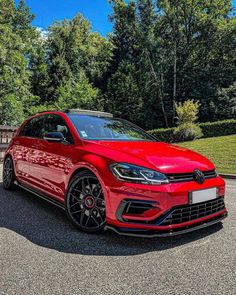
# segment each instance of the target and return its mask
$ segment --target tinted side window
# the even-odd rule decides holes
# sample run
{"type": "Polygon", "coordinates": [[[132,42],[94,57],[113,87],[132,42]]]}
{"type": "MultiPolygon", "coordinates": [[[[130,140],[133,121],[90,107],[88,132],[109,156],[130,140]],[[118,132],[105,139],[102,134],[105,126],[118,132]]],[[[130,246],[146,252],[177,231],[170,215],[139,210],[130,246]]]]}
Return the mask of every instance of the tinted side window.
{"type": "Polygon", "coordinates": [[[61,132],[64,136],[67,141],[71,143],[73,143],[73,138],[66,123],[63,118],[58,115],[57,115],[51,114],[53,115],[46,115],[45,118],[43,132],[42,131],[43,135],[44,135],[49,132],[61,132]]]}
{"type": "Polygon", "coordinates": [[[39,117],[32,118],[23,128],[20,133],[20,136],[23,136],[37,138],[42,138],[43,136],[42,131],[43,133],[43,122],[44,118],[43,116],[39,116],[39,117]]]}

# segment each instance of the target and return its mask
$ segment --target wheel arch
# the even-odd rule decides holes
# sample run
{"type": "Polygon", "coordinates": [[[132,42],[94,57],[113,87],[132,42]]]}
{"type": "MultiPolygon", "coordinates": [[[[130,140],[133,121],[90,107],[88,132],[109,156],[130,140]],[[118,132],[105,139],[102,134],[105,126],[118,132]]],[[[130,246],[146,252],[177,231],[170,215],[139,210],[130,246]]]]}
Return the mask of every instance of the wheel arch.
{"type": "Polygon", "coordinates": [[[3,158],[3,163],[2,161],[3,165],[7,157],[10,157],[13,161],[13,158],[10,152],[6,152],[3,158]]]}
{"type": "Polygon", "coordinates": [[[86,163],[82,162],[84,163],[79,163],[75,166],[73,170],[68,176],[67,180],[66,189],[68,189],[68,187],[73,177],[78,173],[82,171],[88,171],[94,174],[98,179],[101,184],[103,189],[105,190],[105,185],[103,180],[100,174],[99,173],[98,169],[93,165],[88,163],[86,163]]]}
{"type": "MultiPolygon", "coordinates": [[[[98,179],[102,187],[106,204],[106,206],[110,206],[110,201],[108,197],[109,191],[108,187],[106,186],[102,177],[99,172],[99,168],[96,168],[95,165],[90,164],[92,163],[85,162],[81,162],[83,163],[78,163],[74,168],[72,172],[68,175],[66,187],[66,193],[68,190],[69,186],[72,179],[78,172],[83,171],[88,171],[94,174],[98,179]]],[[[102,168],[101,166],[100,168],[102,168]]]]}
{"type": "Polygon", "coordinates": [[[79,173],[79,172],[88,171],[92,173],[96,176],[94,172],[92,171],[94,170],[92,170],[87,167],[81,166],[83,167],[76,168],[70,176],[68,180],[67,187],[71,181],[75,176],[75,175],[79,173]]]}

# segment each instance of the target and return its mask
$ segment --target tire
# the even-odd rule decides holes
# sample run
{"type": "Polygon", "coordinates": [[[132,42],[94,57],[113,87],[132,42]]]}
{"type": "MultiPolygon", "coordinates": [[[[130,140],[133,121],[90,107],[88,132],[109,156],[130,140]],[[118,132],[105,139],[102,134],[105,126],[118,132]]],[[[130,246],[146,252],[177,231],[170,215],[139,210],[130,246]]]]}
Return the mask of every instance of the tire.
{"type": "Polygon", "coordinates": [[[4,161],[3,168],[3,188],[6,190],[15,190],[16,188],[15,184],[14,183],[16,179],[15,177],[14,166],[12,158],[9,156],[7,156],[4,161]]]}
{"type": "Polygon", "coordinates": [[[96,233],[100,232],[104,229],[106,217],[105,204],[104,196],[100,182],[94,174],[86,170],[77,173],[71,180],[66,193],[65,200],[65,206],[67,215],[71,222],[80,230],[89,233],[96,233]]]}

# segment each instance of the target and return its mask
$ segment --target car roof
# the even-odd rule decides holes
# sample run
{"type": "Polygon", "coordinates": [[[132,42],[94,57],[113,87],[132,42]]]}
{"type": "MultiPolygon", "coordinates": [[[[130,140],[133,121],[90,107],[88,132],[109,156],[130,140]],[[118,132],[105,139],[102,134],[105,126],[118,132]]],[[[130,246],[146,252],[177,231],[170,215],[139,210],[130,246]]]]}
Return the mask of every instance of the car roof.
{"type": "Polygon", "coordinates": [[[50,113],[54,114],[58,113],[59,115],[60,113],[67,114],[72,114],[85,115],[97,117],[102,117],[113,118],[113,114],[107,112],[97,111],[88,110],[80,109],[70,109],[65,111],[56,110],[52,110],[39,112],[30,117],[32,117],[45,114],[50,114],[50,113]]]}
{"type": "Polygon", "coordinates": [[[112,118],[113,116],[113,114],[107,112],[97,111],[88,110],[80,109],[70,109],[66,111],[66,113],[71,114],[87,115],[91,116],[102,117],[107,117],[112,118]]]}

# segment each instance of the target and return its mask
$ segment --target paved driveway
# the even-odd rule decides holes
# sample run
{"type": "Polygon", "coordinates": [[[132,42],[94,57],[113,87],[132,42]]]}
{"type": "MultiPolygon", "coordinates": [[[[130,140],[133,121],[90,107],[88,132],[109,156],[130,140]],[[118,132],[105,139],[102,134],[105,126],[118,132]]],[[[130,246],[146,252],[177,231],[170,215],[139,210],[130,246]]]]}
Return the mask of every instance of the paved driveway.
{"type": "Polygon", "coordinates": [[[0,182],[0,294],[90,294],[205,294],[209,295],[218,294],[236,294],[236,181],[227,181],[227,204],[230,214],[223,227],[219,225],[182,236],[165,239],[145,239],[121,237],[109,232],[99,235],[90,235],[79,232],[68,223],[63,211],[49,204],[26,192],[21,191],[13,192],[5,192],[0,182]]]}

